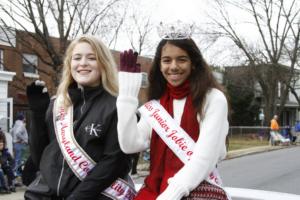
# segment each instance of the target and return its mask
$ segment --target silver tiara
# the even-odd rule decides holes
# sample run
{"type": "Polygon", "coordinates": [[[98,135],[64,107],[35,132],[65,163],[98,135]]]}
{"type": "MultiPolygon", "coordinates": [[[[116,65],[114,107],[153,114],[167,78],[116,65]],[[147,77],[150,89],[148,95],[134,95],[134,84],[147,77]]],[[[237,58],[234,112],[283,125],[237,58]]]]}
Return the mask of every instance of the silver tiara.
{"type": "Polygon", "coordinates": [[[158,27],[158,33],[160,38],[162,39],[171,40],[176,40],[192,38],[191,37],[194,30],[194,25],[192,24],[193,25],[181,22],[183,21],[177,21],[174,23],[163,24],[161,21],[160,24],[158,27]]]}

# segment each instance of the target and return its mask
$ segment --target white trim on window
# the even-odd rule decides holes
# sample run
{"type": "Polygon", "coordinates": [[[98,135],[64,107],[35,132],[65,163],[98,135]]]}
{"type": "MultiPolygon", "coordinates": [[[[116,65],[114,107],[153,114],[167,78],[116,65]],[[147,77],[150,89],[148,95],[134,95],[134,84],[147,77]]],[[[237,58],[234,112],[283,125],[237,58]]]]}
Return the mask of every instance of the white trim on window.
{"type": "Polygon", "coordinates": [[[8,28],[6,28],[2,26],[0,30],[0,45],[11,47],[16,47],[16,32],[8,28]]]}
{"type": "Polygon", "coordinates": [[[142,76],[142,81],[141,88],[147,88],[149,86],[148,75],[146,72],[141,72],[142,76]]]}
{"type": "Polygon", "coordinates": [[[4,63],[3,55],[3,51],[4,53],[3,49],[0,49],[0,70],[4,70],[4,69],[3,61],[4,63]]]}
{"type": "Polygon", "coordinates": [[[39,79],[40,75],[39,77],[39,74],[31,73],[27,72],[23,72],[24,76],[24,77],[29,78],[34,78],[39,79]]]}

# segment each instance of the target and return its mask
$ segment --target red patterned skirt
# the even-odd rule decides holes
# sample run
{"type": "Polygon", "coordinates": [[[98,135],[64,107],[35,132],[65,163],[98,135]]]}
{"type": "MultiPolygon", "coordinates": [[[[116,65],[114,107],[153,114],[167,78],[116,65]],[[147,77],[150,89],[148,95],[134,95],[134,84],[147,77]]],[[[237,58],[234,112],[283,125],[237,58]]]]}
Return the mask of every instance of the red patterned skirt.
{"type": "Polygon", "coordinates": [[[200,185],[191,192],[190,191],[190,195],[187,197],[182,198],[182,200],[228,200],[228,198],[224,190],[221,188],[212,184],[208,183],[207,181],[203,181],[200,185]]]}

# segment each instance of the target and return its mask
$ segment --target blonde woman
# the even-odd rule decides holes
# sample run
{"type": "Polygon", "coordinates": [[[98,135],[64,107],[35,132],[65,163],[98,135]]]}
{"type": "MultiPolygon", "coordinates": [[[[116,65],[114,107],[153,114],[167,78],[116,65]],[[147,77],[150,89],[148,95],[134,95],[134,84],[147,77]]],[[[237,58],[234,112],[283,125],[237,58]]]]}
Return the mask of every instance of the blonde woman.
{"type": "Polygon", "coordinates": [[[63,69],[62,78],[57,91],[56,98],[49,100],[49,95],[45,91],[43,82],[37,81],[26,88],[30,107],[32,111],[32,127],[30,137],[30,144],[31,154],[34,162],[39,168],[41,173],[29,187],[25,193],[25,199],[60,199],[75,200],[113,199],[134,196],[134,192],[125,180],[130,169],[130,158],[120,150],[117,135],[117,122],[116,99],[117,90],[116,71],[116,66],[109,50],[100,40],[92,36],[82,36],[71,42],[66,52],[63,69]]]}

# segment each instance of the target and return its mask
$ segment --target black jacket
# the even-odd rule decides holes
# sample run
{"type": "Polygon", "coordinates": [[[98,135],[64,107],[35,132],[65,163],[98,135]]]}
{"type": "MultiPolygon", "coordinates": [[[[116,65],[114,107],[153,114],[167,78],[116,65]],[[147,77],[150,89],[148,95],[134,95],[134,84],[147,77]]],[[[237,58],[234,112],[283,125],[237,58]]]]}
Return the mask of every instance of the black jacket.
{"type": "Polygon", "coordinates": [[[34,162],[39,165],[41,173],[54,195],[65,197],[71,196],[75,199],[85,200],[90,199],[96,199],[102,191],[112,184],[118,177],[124,178],[128,173],[130,169],[130,157],[122,152],[118,143],[117,130],[117,121],[116,98],[111,95],[101,87],[95,88],[85,88],[81,90],[74,86],[69,88],[69,94],[72,100],[74,107],[74,134],[76,140],[85,151],[97,164],[88,176],[81,182],[74,174],[63,157],[55,135],[53,124],[53,106],[54,100],[51,100],[45,116],[45,112],[33,111],[32,127],[30,137],[31,154],[34,162]]]}
{"type": "Polygon", "coordinates": [[[9,168],[13,169],[14,167],[14,162],[15,162],[12,156],[9,152],[7,148],[4,148],[4,149],[0,151],[0,164],[2,168],[9,168]]]}

